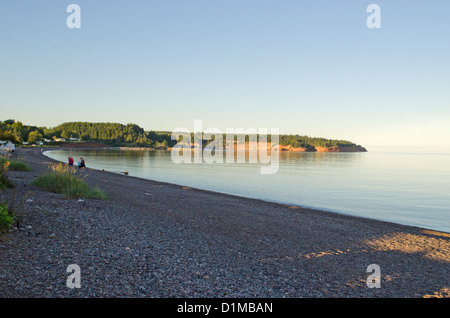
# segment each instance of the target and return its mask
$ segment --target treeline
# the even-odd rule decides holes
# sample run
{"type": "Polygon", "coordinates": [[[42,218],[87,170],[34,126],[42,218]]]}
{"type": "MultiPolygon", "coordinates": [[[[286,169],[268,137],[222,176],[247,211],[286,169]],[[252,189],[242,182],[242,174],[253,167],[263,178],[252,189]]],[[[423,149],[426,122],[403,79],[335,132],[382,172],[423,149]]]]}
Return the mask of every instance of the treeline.
{"type": "MultiPolygon", "coordinates": [[[[64,123],[53,128],[30,126],[22,124],[20,121],[10,120],[0,121],[0,140],[9,140],[17,144],[22,144],[24,141],[30,144],[40,141],[48,140],[52,141],[61,138],[68,140],[72,138],[80,139],[84,142],[97,142],[112,146],[149,147],[155,148],[162,147],[172,147],[178,142],[171,139],[171,132],[146,131],[142,128],[135,124],[103,123],[75,122],[64,123]]],[[[308,148],[315,147],[331,147],[335,146],[346,147],[356,147],[359,146],[349,141],[320,138],[296,135],[279,135],[279,141],[280,145],[285,146],[289,145],[295,148],[302,147],[308,148]]],[[[224,134],[223,138],[225,146],[226,138],[224,134]]],[[[191,140],[194,141],[193,134],[191,134],[191,140]]],[[[203,145],[209,142],[204,141],[203,145]]],[[[248,141],[248,135],[245,139],[248,141]]],[[[267,140],[270,141],[270,135],[267,140]]]]}
{"type": "Polygon", "coordinates": [[[75,122],[64,123],[53,128],[41,127],[25,125],[21,122],[11,119],[0,122],[0,140],[8,140],[16,144],[22,144],[25,142],[31,144],[46,140],[51,142],[63,138],[68,141],[71,138],[78,139],[85,142],[97,142],[112,146],[155,147],[171,147],[176,144],[176,141],[171,141],[171,132],[155,132],[153,131],[147,132],[142,128],[135,124],[103,123],[75,122]]]}
{"type": "Polygon", "coordinates": [[[78,138],[84,141],[92,141],[105,143],[112,146],[122,146],[131,144],[135,146],[148,146],[152,144],[151,140],[149,140],[143,128],[142,128],[135,124],[129,124],[125,125],[116,123],[99,123],[77,122],[70,122],[68,123],[64,123],[52,129],[50,133],[49,137],[53,138],[53,136],[67,139],[72,138],[78,138]]]}
{"type": "Polygon", "coordinates": [[[16,144],[20,144],[24,142],[28,142],[32,143],[43,140],[47,132],[48,134],[48,128],[24,125],[21,122],[13,120],[6,120],[1,122],[0,123],[0,140],[6,141],[10,141],[16,144]]]}
{"type": "Polygon", "coordinates": [[[279,141],[280,145],[285,146],[290,145],[295,148],[303,147],[307,148],[314,147],[337,147],[335,146],[344,147],[356,147],[359,146],[349,141],[343,140],[337,140],[321,138],[305,136],[293,135],[279,135],[279,141]]]}

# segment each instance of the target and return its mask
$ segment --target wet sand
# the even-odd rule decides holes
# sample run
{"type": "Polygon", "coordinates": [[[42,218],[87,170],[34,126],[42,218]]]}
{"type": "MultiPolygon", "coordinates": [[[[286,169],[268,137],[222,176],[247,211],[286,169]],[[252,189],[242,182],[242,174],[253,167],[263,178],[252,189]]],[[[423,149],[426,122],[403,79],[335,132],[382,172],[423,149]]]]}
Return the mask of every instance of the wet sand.
{"type": "MultiPolygon", "coordinates": [[[[9,232],[0,239],[0,297],[294,297],[449,297],[450,289],[450,234],[413,227],[279,204],[153,181],[102,171],[88,169],[82,174],[90,185],[100,187],[108,196],[108,200],[85,199],[81,201],[65,199],[60,195],[46,192],[32,185],[32,180],[55,162],[41,154],[41,149],[17,149],[13,156],[27,162],[33,168],[31,172],[8,172],[9,178],[16,186],[16,201],[28,193],[29,202],[25,203],[25,217],[21,227],[9,232]],[[71,264],[78,264],[81,269],[81,289],[68,289],[66,267],[71,264]],[[369,275],[367,269],[370,264],[377,264],[381,272],[381,288],[368,288],[366,281],[369,275]]],[[[0,191],[0,201],[12,194],[10,190],[0,191]]]]}

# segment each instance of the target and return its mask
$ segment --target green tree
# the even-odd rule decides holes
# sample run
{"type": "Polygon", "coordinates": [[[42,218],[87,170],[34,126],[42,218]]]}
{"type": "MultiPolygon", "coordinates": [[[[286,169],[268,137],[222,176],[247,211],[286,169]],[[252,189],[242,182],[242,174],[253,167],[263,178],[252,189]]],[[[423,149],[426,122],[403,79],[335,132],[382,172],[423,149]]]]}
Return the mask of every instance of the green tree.
{"type": "Polygon", "coordinates": [[[63,131],[60,136],[62,137],[60,138],[69,139],[70,135],[70,133],[65,131],[63,131]]]}
{"type": "Polygon", "coordinates": [[[28,136],[28,143],[34,143],[38,141],[42,141],[43,137],[41,133],[37,130],[36,131],[30,132],[28,136]]]}

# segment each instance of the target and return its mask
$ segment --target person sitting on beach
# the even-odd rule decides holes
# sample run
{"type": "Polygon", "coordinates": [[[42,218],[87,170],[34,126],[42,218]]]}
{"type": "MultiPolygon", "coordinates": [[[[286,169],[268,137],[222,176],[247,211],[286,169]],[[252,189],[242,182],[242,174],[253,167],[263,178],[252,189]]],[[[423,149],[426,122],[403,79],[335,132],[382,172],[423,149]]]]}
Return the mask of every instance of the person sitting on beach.
{"type": "Polygon", "coordinates": [[[69,166],[73,166],[74,164],[74,159],[70,156],[68,157],[69,165],[69,166]]]}

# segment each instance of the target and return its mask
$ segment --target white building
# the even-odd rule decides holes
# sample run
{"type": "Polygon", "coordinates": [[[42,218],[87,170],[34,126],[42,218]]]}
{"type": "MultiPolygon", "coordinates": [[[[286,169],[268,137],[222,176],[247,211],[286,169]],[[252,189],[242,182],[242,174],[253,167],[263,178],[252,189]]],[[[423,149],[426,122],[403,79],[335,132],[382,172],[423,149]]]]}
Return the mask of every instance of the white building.
{"type": "Polygon", "coordinates": [[[14,151],[15,150],[15,146],[12,142],[8,141],[0,141],[0,150],[10,151],[14,151]]]}

